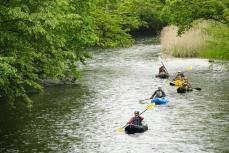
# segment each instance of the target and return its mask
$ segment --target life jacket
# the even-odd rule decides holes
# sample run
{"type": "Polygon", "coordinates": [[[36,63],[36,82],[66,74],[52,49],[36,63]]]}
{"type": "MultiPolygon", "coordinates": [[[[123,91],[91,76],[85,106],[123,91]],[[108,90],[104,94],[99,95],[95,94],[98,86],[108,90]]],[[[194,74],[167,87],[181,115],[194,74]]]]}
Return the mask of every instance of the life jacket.
{"type": "Polygon", "coordinates": [[[163,96],[163,94],[161,90],[157,90],[156,93],[155,97],[159,98],[163,96]]]}
{"type": "Polygon", "coordinates": [[[136,125],[142,125],[141,120],[141,118],[139,117],[135,118],[137,117],[134,117],[133,124],[136,125]]]}
{"type": "Polygon", "coordinates": [[[184,82],[185,81],[180,80],[176,80],[173,82],[176,86],[181,87],[184,82]]]}
{"type": "Polygon", "coordinates": [[[143,118],[139,117],[132,117],[131,122],[131,124],[138,125],[142,125],[142,122],[143,118]]]}

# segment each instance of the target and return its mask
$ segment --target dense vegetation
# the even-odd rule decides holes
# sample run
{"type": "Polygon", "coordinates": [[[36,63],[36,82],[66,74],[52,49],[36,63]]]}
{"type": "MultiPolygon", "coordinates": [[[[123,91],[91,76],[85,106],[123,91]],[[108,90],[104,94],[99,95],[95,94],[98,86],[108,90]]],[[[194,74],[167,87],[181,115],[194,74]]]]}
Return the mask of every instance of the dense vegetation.
{"type": "Polygon", "coordinates": [[[79,61],[83,62],[88,56],[84,51],[85,48],[94,46],[105,47],[111,47],[122,46],[127,47],[133,44],[133,39],[129,33],[134,30],[141,28],[153,27],[155,31],[159,31],[162,26],[160,19],[160,14],[158,10],[162,10],[162,3],[158,0],[67,0],[1,0],[0,5],[0,71],[1,75],[0,82],[0,95],[3,101],[13,104],[17,98],[23,98],[31,107],[31,102],[28,93],[31,89],[41,91],[42,87],[41,81],[46,78],[57,79],[63,79],[67,78],[76,79],[79,75],[76,62],[79,61]]]}
{"type": "Polygon", "coordinates": [[[163,30],[164,31],[161,38],[163,47],[166,52],[179,57],[196,57],[196,56],[208,58],[229,59],[229,7],[229,1],[225,0],[181,0],[167,0],[162,12],[163,18],[167,20],[170,24],[178,26],[178,30],[171,27],[163,30]],[[178,32],[180,37],[173,34],[178,32]],[[189,28],[194,27],[191,29],[189,28]]]}
{"type": "Polygon", "coordinates": [[[167,0],[165,7],[164,5],[162,16],[168,21],[172,24],[178,26],[179,28],[179,33],[181,33],[193,26],[193,21],[195,21],[199,19],[203,19],[207,20],[211,19],[228,25],[229,23],[229,1],[227,0],[167,0]]]}
{"type": "Polygon", "coordinates": [[[219,59],[229,59],[229,41],[225,41],[229,39],[229,29],[227,25],[214,21],[207,21],[203,20],[205,21],[199,21],[190,29],[185,32],[180,36],[177,35],[178,29],[177,27],[173,26],[168,26],[163,29],[161,35],[161,44],[163,48],[163,50],[166,54],[170,54],[177,57],[199,57],[219,59]]]}
{"type": "Polygon", "coordinates": [[[200,50],[198,55],[201,57],[218,59],[227,60],[229,60],[229,27],[228,25],[217,22],[212,22],[204,29],[203,29],[206,34],[210,36],[210,40],[209,38],[206,42],[206,47],[205,47],[201,50],[200,50]]]}

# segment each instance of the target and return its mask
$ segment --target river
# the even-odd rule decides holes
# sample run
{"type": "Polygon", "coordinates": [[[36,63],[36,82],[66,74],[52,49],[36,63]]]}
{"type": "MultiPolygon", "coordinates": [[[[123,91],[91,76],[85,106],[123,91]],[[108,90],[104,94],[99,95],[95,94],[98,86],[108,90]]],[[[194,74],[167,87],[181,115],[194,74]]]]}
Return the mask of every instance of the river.
{"type": "Polygon", "coordinates": [[[171,74],[175,74],[179,70],[183,71],[187,66],[192,66],[194,70],[185,72],[194,87],[201,87],[202,91],[195,91],[181,95],[177,93],[175,87],[169,86],[168,81],[155,78],[160,62],[157,57],[161,55],[160,50],[160,45],[146,44],[142,41],[140,41],[131,48],[109,49],[97,49],[92,52],[93,58],[88,60],[85,65],[79,67],[82,76],[79,82],[75,85],[56,85],[50,86],[42,93],[31,96],[34,101],[32,111],[23,108],[15,110],[6,109],[2,104],[0,110],[0,152],[5,153],[17,153],[21,152],[30,153],[34,152],[55,153],[147,153],[155,152],[160,153],[192,152],[197,153],[216,153],[229,152],[229,80],[228,64],[222,64],[217,62],[212,64],[205,59],[191,58],[193,59],[171,58],[173,57],[163,58],[164,63],[171,74]],[[170,101],[166,106],[159,106],[147,111],[143,114],[145,121],[149,126],[149,130],[141,134],[128,135],[124,133],[116,132],[115,129],[124,125],[133,114],[135,110],[143,111],[147,106],[147,104],[138,103],[140,99],[144,99],[150,97],[160,84],[165,91],[170,101]]]}

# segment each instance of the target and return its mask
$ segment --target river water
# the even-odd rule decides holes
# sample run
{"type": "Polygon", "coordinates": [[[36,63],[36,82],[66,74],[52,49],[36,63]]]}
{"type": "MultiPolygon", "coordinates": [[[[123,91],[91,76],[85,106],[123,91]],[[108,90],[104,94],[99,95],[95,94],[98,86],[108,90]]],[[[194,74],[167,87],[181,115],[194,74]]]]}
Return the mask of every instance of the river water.
{"type": "Polygon", "coordinates": [[[194,87],[201,87],[203,91],[195,91],[186,94],[180,95],[176,93],[176,88],[168,85],[169,81],[159,79],[154,77],[157,72],[160,65],[158,58],[160,55],[160,45],[144,44],[142,41],[130,48],[124,49],[118,49],[98,50],[92,51],[93,59],[88,60],[86,65],[80,65],[80,69],[82,77],[78,84],[74,85],[54,85],[47,88],[44,93],[33,95],[34,104],[31,111],[22,108],[17,110],[8,109],[1,105],[0,112],[0,152],[9,153],[14,153],[23,152],[30,153],[34,152],[77,153],[149,153],[153,152],[162,153],[190,152],[201,153],[229,152],[229,79],[228,64],[217,63],[210,64],[207,59],[181,59],[169,57],[163,60],[169,72],[174,75],[179,70],[183,71],[187,66],[192,66],[193,70],[185,73],[194,87]],[[158,85],[162,86],[166,93],[170,101],[166,106],[159,106],[147,111],[143,115],[150,129],[146,132],[141,134],[128,135],[124,133],[116,132],[115,129],[124,125],[133,114],[135,110],[143,111],[147,106],[147,100],[145,104],[139,103],[139,99],[144,99],[150,97],[153,91],[157,89],[158,85]]]}

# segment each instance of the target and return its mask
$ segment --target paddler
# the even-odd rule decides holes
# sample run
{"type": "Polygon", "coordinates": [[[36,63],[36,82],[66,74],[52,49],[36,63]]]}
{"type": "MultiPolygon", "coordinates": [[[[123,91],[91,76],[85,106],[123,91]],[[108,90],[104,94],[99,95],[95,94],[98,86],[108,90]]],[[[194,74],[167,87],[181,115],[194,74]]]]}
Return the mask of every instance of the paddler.
{"type": "Polygon", "coordinates": [[[143,119],[144,121],[144,117],[140,116],[139,111],[135,111],[134,113],[134,117],[131,118],[128,122],[128,124],[138,125],[141,126],[142,124],[143,119]]]}
{"type": "Polygon", "coordinates": [[[159,74],[163,73],[167,73],[166,69],[164,65],[162,65],[159,69],[159,74]]]}
{"type": "Polygon", "coordinates": [[[188,81],[187,77],[184,77],[183,81],[184,79],[184,81],[182,85],[182,89],[183,88],[187,89],[185,90],[192,89],[192,87],[190,83],[188,81]]]}
{"type": "Polygon", "coordinates": [[[163,91],[161,86],[158,87],[158,88],[150,98],[150,99],[157,98],[162,98],[166,96],[165,92],[163,91]]]}
{"type": "Polygon", "coordinates": [[[174,80],[182,80],[180,79],[185,77],[183,73],[180,71],[179,70],[174,80]]]}

